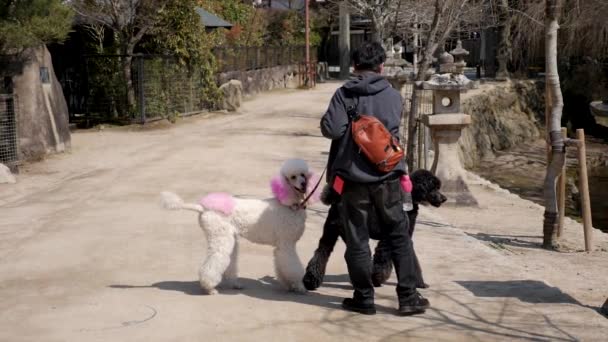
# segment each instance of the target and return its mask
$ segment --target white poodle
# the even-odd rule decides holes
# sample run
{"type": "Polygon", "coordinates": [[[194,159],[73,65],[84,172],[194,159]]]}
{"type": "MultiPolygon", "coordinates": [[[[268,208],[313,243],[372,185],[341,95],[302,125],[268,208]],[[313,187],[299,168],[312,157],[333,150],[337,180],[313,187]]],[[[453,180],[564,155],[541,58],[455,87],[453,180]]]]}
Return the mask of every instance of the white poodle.
{"type": "Polygon", "coordinates": [[[296,244],[304,232],[306,216],[305,204],[301,204],[314,185],[313,176],[304,160],[290,159],[283,164],[279,175],[271,180],[271,188],[275,198],[265,200],[236,198],[224,193],[209,193],[196,204],[186,204],[176,194],[168,192],[161,193],[163,208],[176,210],[185,209],[199,212],[199,224],[207,236],[208,249],[207,256],[199,270],[200,286],[209,294],[217,293],[216,287],[223,279],[226,285],[236,288],[242,288],[237,280],[238,244],[239,235],[255,243],[274,246],[274,256],[276,275],[279,281],[290,291],[305,292],[302,280],[304,269],[296,251],[296,244]]]}

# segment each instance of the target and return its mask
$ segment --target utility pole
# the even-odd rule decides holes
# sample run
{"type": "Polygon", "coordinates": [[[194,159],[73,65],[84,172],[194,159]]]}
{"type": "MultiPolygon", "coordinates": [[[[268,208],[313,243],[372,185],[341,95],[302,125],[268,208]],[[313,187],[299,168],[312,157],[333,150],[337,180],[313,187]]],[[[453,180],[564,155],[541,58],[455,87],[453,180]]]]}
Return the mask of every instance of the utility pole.
{"type": "Polygon", "coordinates": [[[350,15],[348,5],[346,1],[342,1],[339,6],[339,49],[340,71],[339,75],[340,79],[347,79],[350,74],[350,15]]]}

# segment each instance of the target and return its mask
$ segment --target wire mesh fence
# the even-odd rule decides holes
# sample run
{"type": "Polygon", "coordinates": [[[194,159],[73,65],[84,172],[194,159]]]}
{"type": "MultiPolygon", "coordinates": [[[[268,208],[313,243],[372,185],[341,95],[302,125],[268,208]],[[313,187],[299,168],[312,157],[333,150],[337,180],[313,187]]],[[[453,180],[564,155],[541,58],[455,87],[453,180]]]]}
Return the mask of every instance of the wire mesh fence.
{"type": "Polygon", "coordinates": [[[17,128],[17,100],[15,95],[6,95],[0,94],[0,162],[12,168],[16,165],[19,159],[18,151],[17,128]]]}
{"type": "MultiPolygon", "coordinates": [[[[70,111],[70,122],[88,127],[100,123],[114,123],[119,124],[140,123],[161,118],[170,118],[187,115],[213,109],[218,96],[213,94],[216,76],[201,68],[190,68],[171,56],[155,55],[84,55],[81,64],[60,75],[70,111]]],[[[219,73],[234,71],[247,71],[286,65],[297,65],[305,60],[305,46],[259,47],[230,46],[213,49],[219,73]]]]}

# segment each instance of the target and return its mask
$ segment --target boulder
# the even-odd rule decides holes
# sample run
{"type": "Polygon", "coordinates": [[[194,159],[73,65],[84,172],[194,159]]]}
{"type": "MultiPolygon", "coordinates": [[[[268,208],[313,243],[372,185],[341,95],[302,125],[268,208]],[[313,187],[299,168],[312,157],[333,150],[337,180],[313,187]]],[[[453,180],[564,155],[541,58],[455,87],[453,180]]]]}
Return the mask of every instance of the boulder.
{"type": "Polygon", "coordinates": [[[9,168],[3,164],[0,163],[0,184],[2,184],[7,183],[12,184],[16,183],[16,180],[14,176],[11,172],[9,168]]]}
{"type": "Polygon", "coordinates": [[[242,103],[243,91],[243,86],[241,81],[237,80],[231,80],[226,83],[222,84],[219,89],[223,95],[222,108],[229,111],[235,111],[240,107],[242,103]]]}
{"type": "Polygon", "coordinates": [[[0,75],[4,75],[6,79],[10,80],[12,91],[17,97],[17,110],[19,154],[19,160],[38,160],[48,154],[69,151],[71,144],[68,107],[60,84],[54,72],[51,56],[45,45],[34,48],[27,49],[20,54],[9,57],[8,63],[0,63],[0,75]]]}

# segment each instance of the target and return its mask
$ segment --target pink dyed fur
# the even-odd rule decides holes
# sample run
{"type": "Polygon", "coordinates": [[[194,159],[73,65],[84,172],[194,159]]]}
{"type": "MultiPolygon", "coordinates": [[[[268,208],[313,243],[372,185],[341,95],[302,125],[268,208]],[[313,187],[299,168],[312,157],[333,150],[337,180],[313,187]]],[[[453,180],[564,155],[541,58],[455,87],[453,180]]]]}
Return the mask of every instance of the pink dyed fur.
{"type": "Polygon", "coordinates": [[[293,203],[289,203],[290,193],[289,185],[285,183],[283,179],[279,174],[271,179],[270,186],[271,184],[271,190],[274,196],[281,204],[286,205],[290,205],[293,203]]]}
{"type": "Polygon", "coordinates": [[[219,212],[225,215],[231,215],[234,209],[236,204],[234,198],[230,194],[226,193],[211,193],[200,199],[199,204],[206,209],[219,212]]]}
{"type": "Polygon", "coordinates": [[[409,175],[402,175],[400,179],[400,183],[403,190],[408,193],[411,193],[413,188],[413,185],[410,179],[409,175]]]}
{"type": "MultiPolygon", "coordinates": [[[[274,196],[281,204],[286,205],[291,205],[294,204],[289,202],[290,198],[290,191],[289,186],[283,179],[279,174],[271,179],[271,190],[274,196]]],[[[307,193],[308,195],[312,191],[319,180],[319,176],[311,172],[308,177],[307,193]]],[[[316,202],[320,200],[320,185],[309,199],[308,203],[312,203],[316,202]]]]}

